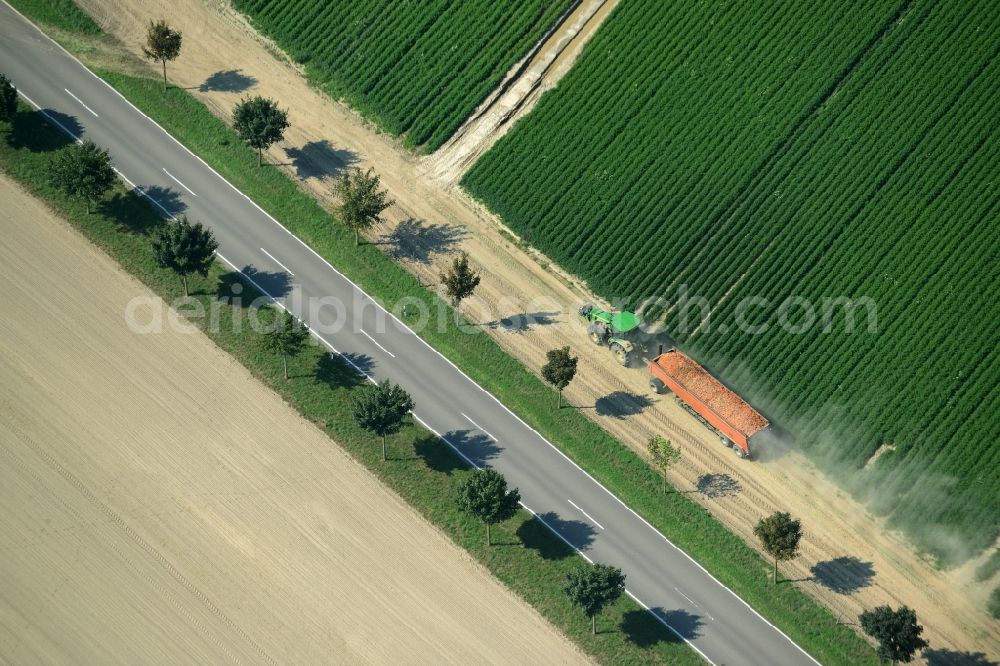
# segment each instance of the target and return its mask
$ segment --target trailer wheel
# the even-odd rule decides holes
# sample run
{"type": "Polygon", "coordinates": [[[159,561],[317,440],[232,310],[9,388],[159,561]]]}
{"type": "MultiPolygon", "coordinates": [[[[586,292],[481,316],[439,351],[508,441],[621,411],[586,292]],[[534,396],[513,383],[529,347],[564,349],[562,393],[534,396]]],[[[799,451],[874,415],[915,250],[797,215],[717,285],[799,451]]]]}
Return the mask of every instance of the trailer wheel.
{"type": "Polygon", "coordinates": [[[649,384],[650,388],[654,393],[658,394],[662,394],[666,392],[666,386],[664,382],[656,377],[650,379],[649,384]]]}

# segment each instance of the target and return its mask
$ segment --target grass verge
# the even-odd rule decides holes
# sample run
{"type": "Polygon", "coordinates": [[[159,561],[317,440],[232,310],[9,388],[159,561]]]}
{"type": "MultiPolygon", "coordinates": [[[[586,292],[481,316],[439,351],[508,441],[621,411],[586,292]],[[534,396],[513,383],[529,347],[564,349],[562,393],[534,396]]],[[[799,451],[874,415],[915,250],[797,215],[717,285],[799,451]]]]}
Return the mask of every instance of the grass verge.
{"type": "MultiPolygon", "coordinates": [[[[554,443],[702,565],[820,661],[833,664],[877,664],[872,647],[817,602],[792,584],[769,585],[769,563],[684,494],[660,492],[660,478],[642,459],[575,410],[554,410],[551,390],[483,333],[471,335],[450,324],[443,332],[429,326],[422,334],[425,339],[554,443]]],[[[185,91],[172,88],[165,95],[158,80],[138,78],[110,71],[96,72],[319,253],[386,305],[406,297],[422,299],[434,313],[440,299],[374,246],[353,247],[353,237],[293,181],[275,168],[257,168],[255,153],[238,141],[231,129],[185,91]]],[[[602,661],[631,660],[617,650],[623,645],[641,646],[642,651],[672,647],[671,640],[620,642],[603,653],[582,637],[565,608],[553,614],[557,599],[538,598],[538,572],[516,570],[495,560],[500,549],[485,552],[474,538],[467,542],[440,519],[452,514],[450,496],[441,501],[440,486],[431,486],[429,495],[406,493],[411,481],[368,459],[371,444],[366,438],[354,455],[489,566],[492,571],[602,661]]],[[[343,438],[351,429],[322,411],[325,398],[314,392],[290,395],[292,384],[272,383],[279,364],[216,340],[273,385],[308,418],[328,424],[334,437],[354,453],[353,445],[343,438]]],[[[135,250],[113,244],[82,229],[126,267],[161,293],[175,293],[145,278],[149,263],[125,261],[135,250]]],[[[29,187],[49,198],[54,194],[39,181],[29,187]]],[[[670,660],[691,657],[690,651],[680,651],[670,660]]],[[[34,0],[16,0],[18,7],[37,4],[34,0]]],[[[635,615],[621,626],[638,623],[635,615]]],[[[461,473],[455,469],[445,476],[451,478],[461,473]]],[[[511,530],[523,538],[519,525],[511,530]]]]}

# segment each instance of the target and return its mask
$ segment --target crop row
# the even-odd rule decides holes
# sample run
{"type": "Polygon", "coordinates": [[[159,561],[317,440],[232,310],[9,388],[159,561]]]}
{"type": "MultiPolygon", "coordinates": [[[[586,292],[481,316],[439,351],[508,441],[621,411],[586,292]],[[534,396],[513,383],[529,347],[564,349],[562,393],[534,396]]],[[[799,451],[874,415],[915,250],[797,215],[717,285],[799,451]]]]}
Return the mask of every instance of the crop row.
{"type": "Polygon", "coordinates": [[[394,2],[390,0],[359,0],[349,3],[333,3],[322,0],[235,0],[234,5],[299,61],[305,63],[312,77],[395,134],[405,134],[408,144],[432,150],[444,143],[521,57],[547,32],[571,5],[573,0],[525,0],[514,4],[487,0],[428,0],[424,2],[394,2]]]}
{"type": "Polygon", "coordinates": [[[650,296],[676,300],[680,286],[713,304],[711,320],[696,328],[680,306],[658,310],[674,338],[796,436],[796,441],[929,549],[949,557],[938,538],[945,524],[972,549],[984,548],[1000,535],[1000,482],[994,443],[1000,435],[995,408],[999,371],[1000,313],[993,290],[999,282],[1000,150],[995,140],[1000,114],[1000,5],[960,8],[939,0],[865,5],[774,0],[760,6],[670,5],[641,0],[619,6],[562,84],[467,173],[463,184],[514,228],[605,296],[637,304],[650,296]],[[790,297],[805,298],[819,321],[824,299],[872,299],[874,313],[861,306],[852,332],[842,307],[825,329],[820,321],[798,333],[776,325],[783,313],[794,324],[809,319],[803,310],[781,306],[790,297]],[[765,334],[733,326],[747,311],[749,322],[770,324],[765,334]],[[893,450],[861,474],[873,453],[887,443],[893,450]],[[750,298],[767,299],[747,310],[750,298]]]}

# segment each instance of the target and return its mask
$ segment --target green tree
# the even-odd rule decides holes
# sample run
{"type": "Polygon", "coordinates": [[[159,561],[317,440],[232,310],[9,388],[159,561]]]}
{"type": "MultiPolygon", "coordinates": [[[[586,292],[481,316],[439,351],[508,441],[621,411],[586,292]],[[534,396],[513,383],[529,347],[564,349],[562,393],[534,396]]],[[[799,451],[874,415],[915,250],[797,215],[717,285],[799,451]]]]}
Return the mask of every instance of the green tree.
{"type": "Polygon", "coordinates": [[[386,448],[386,435],[398,433],[401,429],[406,415],[414,408],[414,402],[407,392],[397,385],[392,385],[386,380],[368,390],[364,391],[354,404],[354,420],[359,427],[380,437],[382,442],[382,459],[387,461],[386,448]]]}
{"type": "Polygon", "coordinates": [[[755,535],[760,539],[765,551],[773,557],[774,563],[772,581],[776,583],[778,561],[784,561],[792,559],[798,554],[798,548],[802,535],[800,521],[792,518],[787,512],[776,512],[770,516],[761,519],[754,529],[755,535]]]}
{"type": "Polygon", "coordinates": [[[196,273],[205,278],[214,258],[214,253],[218,245],[211,230],[206,228],[199,222],[192,225],[184,215],[175,222],[169,222],[156,230],[153,234],[151,242],[155,260],[160,267],[169,269],[181,276],[185,297],[189,296],[188,276],[196,273]]]}
{"type": "Polygon", "coordinates": [[[252,147],[258,150],[258,165],[262,167],[262,152],[267,149],[274,143],[282,139],[284,132],[289,126],[287,112],[279,108],[274,100],[264,98],[260,96],[245,98],[238,103],[233,112],[233,122],[234,128],[240,138],[252,147]]]}
{"type": "Polygon", "coordinates": [[[281,311],[276,315],[273,327],[266,331],[263,336],[263,345],[266,351],[282,355],[284,376],[285,380],[289,380],[288,369],[288,357],[293,357],[299,354],[305,347],[308,337],[308,331],[297,319],[287,312],[281,311]]]}
{"type": "Polygon", "coordinates": [[[5,75],[0,74],[0,121],[8,122],[12,121],[16,113],[17,107],[17,90],[5,75]]]}
{"type": "Polygon", "coordinates": [[[659,472],[663,483],[662,489],[665,493],[667,488],[666,479],[666,473],[668,469],[680,459],[680,448],[672,445],[672,443],[658,434],[649,440],[647,446],[647,450],[652,462],[659,472]]]}
{"type": "Polygon", "coordinates": [[[489,469],[477,469],[459,486],[456,497],[456,502],[460,509],[476,517],[486,525],[487,546],[491,546],[491,525],[510,519],[517,513],[520,497],[518,489],[508,491],[505,478],[497,471],[489,469]]]}
{"type": "Polygon", "coordinates": [[[92,203],[110,190],[115,182],[116,176],[109,154],[88,139],[81,144],[74,144],[59,152],[52,159],[49,166],[50,183],[68,196],[83,198],[86,203],[87,213],[90,214],[92,203]]]}
{"type": "Polygon", "coordinates": [[[859,615],[859,621],[864,632],[873,638],[878,644],[878,655],[881,660],[890,661],[893,665],[897,662],[909,663],[916,652],[928,646],[928,642],[920,636],[924,627],[917,624],[915,612],[904,605],[895,611],[885,604],[872,610],[866,610],[859,615]]]}
{"type": "Polygon", "coordinates": [[[336,191],[340,201],[334,212],[349,230],[353,231],[355,236],[355,246],[359,246],[359,238],[361,232],[382,221],[381,213],[395,202],[388,198],[387,192],[381,188],[380,178],[371,167],[366,172],[356,169],[347,170],[341,174],[336,185],[336,191]]]}
{"type": "Polygon", "coordinates": [[[156,22],[150,21],[147,33],[146,44],[143,48],[144,55],[149,59],[161,62],[163,69],[163,82],[164,90],[167,90],[166,62],[176,59],[180,52],[182,40],[181,33],[170,28],[164,19],[156,22]]]}
{"type": "Polygon", "coordinates": [[[448,297],[453,307],[458,307],[461,301],[471,295],[480,282],[480,276],[471,268],[467,253],[462,252],[453,261],[448,271],[442,272],[440,276],[448,297]]]}
{"type": "Polygon", "coordinates": [[[570,356],[570,347],[566,347],[554,349],[547,352],[547,361],[541,369],[542,375],[546,382],[552,385],[558,391],[557,408],[561,408],[562,391],[574,379],[577,369],[578,358],[570,356]]]}
{"type": "Polygon", "coordinates": [[[564,591],[572,604],[582,609],[587,617],[592,620],[592,634],[596,634],[596,618],[605,607],[617,601],[624,590],[625,575],[618,568],[601,564],[583,564],[567,574],[567,584],[564,591]]]}

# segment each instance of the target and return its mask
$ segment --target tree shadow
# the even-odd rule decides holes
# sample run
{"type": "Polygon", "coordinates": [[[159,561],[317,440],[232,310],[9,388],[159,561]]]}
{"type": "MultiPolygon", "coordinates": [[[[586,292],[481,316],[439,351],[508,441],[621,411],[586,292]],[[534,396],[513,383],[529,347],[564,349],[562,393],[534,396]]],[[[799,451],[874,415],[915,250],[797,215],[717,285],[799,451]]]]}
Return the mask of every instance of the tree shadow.
{"type": "Polygon", "coordinates": [[[128,232],[141,235],[146,235],[156,228],[164,224],[165,220],[160,211],[151,206],[149,202],[133,191],[124,193],[117,191],[108,198],[98,201],[95,208],[98,213],[116,221],[128,232]]]}
{"type": "Polygon", "coordinates": [[[533,326],[547,326],[558,322],[557,316],[562,313],[556,311],[548,312],[541,311],[530,313],[520,313],[482,324],[483,328],[498,329],[508,332],[519,333],[527,331],[533,326]]]}
{"type": "Polygon", "coordinates": [[[553,511],[539,515],[521,525],[517,530],[517,534],[524,546],[537,551],[542,558],[548,560],[564,559],[575,554],[575,550],[552,532],[554,530],[571,544],[581,550],[590,546],[597,534],[592,526],[579,520],[568,520],[561,518],[553,511]]]}
{"type": "Polygon", "coordinates": [[[455,452],[436,436],[430,435],[424,435],[413,444],[416,456],[422,459],[429,469],[449,476],[457,470],[469,469],[468,464],[459,457],[455,452]]]}
{"type": "Polygon", "coordinates": [[[843,556],[831,560],[820,562],[812,566],[811,571],[813,579],[831,591],[841,594],[850,594],[860,589],[871,585],[875,574],[873,563],[864,561],[852,556],[843,556]]]}
{"type": "Polygon", "coordinates": [[[201,92],[209,92],[213,91],[228,92],[242,92],[254,86],[258,82],[255,77],[244,74],[239,69],[232,69],[215,72],[206,79],[197,89],[201,92]]]}
{"type": "Polygon", "coordinates": [[[237,301],[244,307],[248,306],[251,301],[258,296],[257,290],[251,285],[237,272],[228,272],[220,276],[216,290],[216,299],[227,305],[237,305],[237,301]]]}
{"type": "Polygon", "coordinates": [[[26,149],[32,152],[38,153],[55,151],[74,143],[74,139],[56,126],[51,120],[59,122],[68,130],[80,137],[83,133],[83,129],[75,117],[66,115],[52,110],[45,110],[53,120],[48,119],[43,115],[34,111],[18,110],[6,130],[7,142],[10,147],[16,149],[26,149]]]}
{"type": "Polygon", "coordinates": [[[347,361],[348,365],[365,375],[370,376],[375,368],[376,364],[374,359],[367,354],[359,353],[353,353],[350,352],[341,354],[342,358],[347,361]]]}
{"type": "Polygon", "coordinates": [[[705,474],[699,477],[696,483],[696,487],[697,491],[710,498],[714,499],[738,494],[742,489],[741,485],[738,480],[727,474],[719,473],[714,473],[710,474],[705,474]]]}
{"type": "Polygon", "coordinates": [[[316,141],[311,141],[298,148],[285,148],[285,153],[299,178],[306,179],[327,176],[336,176],[338,172],[357,163],[358,159],[356,154],[352,151],[335,149],[327,139],[316,141]]]}
{"type": "Polygon", "coordinates": [[[686,640],[691,640],[699,636],[703,622],[700,616],[695,615],[684,609],[678,609],[665,611],[661,608],[655,608],[651,611],[661,618],[678,634],[686,640]]]}
{"type": "Polygon", "coordinates": [[[500,450],[495,441],[489,437],[481,433],[468,430],[455,430],[445,433],[444,438],[477,466],[484,467],[499,454],[500,450]]]}
{"type": "Polygon", "coordinates": [[[434,255],[451,252],[455,245],[468,235],[463,229],[447,224],[432,224],[413,218],[409,218],[399,223],[387,237],[384,242],[393,246],[390,255],[397,260],[406,260],[424,264],[430,263],[434,255]]]}
{"type": "Polygon", "coordinates": [[[655,617],[649,611],[639,610],[631,610],[623,614],[621,628],[627,639],[639,648],[650,648],[661,643],[680,643],[681,639],[668,629],[655,617]]]}
{"type": "Polygon", "coordinates": [[[176,216],[184,213],[187,209],[187,204],[181,199],[181,195],[178,191],[168,187],[158,186],[145,186],[142,189],[146,196],[155,201],[165,210],[171,215],[176,216]]]}
{"type": "Polygon", "coordinates": [[[291,291],[292,285],[289,274],[283,271],[278,272],[268,271],[262,271],[251,265],[243,266],[242,274],[266,292],[266,294],[275,299],[288,295],[291,291]]]}
{"type": "Polygon", "coordinates": [[[1000,666],[1000,662],[995,661],[990,658],[984,653],[962,652],[945,649],[926,649],[921,653],[928,666],[1000,666]]]}
{"type": "Polygon", "coordinates": [[[594,407],[598,415],[622,419],[629,416],[638,414],[653,404],[652,400],[644,395],[640,395],[625,391],[616,391],[598,399],[595,403],[594,407]]]}
{"type": "Polygon", "coordinates": [[[338,354],[330,353],[321,356],[316,365],[315,372],[315,378],[317,382],[324,384],[332,389],[351,389],[356,388],[366,383],[366,379],[347,363],[338,354]]]}

